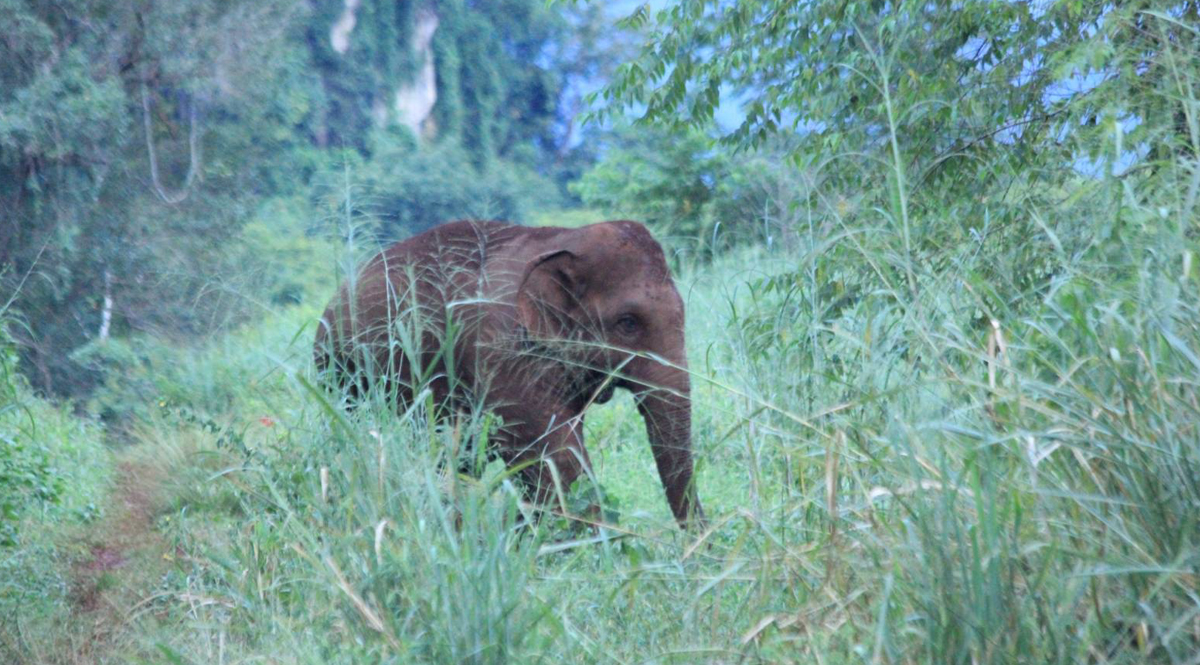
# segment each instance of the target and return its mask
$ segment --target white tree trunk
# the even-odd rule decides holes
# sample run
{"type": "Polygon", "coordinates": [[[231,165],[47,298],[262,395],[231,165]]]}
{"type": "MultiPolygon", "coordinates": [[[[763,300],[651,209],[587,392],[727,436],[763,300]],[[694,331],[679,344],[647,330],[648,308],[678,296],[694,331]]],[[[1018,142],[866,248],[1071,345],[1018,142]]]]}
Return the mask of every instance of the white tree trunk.
{"type": "Polygon", "coordinates": [[[101,323],[98,335],[98,340],[105,340],[109,337],[111,326],[113,308],[112,285],[112,279],[111,272],[106,269],[104,273],[104,292],[101,316],[101,323]]]}
{"type": "Polygon", "coordinates": [[[362,0],[344,0],[344,8],[343,12],[335,24],[331,27],[330,38],[331,46],[335,52],[341,55],[345,54],[350,44],[349,38],[356,25],[356,13],[362,0]]]}
{"type": "Polygon", "coordinates": [[[415,79],[409,84],[401,85],[396,92],[393,107],[399,123],[409,128],[418,139],[426,138],[427,122],[437,99],[436,73],[431,42],[439,24],[438,16],[430,10],[423,10],[418,13],[411,47],[418,58],[422,59],[422,66],[415,79]]]}

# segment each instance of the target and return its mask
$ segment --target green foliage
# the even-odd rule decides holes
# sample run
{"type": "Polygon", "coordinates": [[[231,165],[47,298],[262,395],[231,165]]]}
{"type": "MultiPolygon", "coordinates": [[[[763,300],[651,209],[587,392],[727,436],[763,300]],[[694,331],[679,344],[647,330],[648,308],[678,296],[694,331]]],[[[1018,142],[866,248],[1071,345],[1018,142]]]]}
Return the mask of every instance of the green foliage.
{"type": "Polygon", "coordinates": [[[778,135],[799,135],[785,150],[805,178],[796,201],[808,218],[837,219],[842,229],[879,228],[895,256],[875,276],[875,284],[914,283],[915,273],[977,237],[995,270],[985,280],[997,285],[991,307],[1020,300],[1029,289],[1043,289],[1063,257],[1079,254],[1094,237],[1082,229],[1054,229],[1057,220],[1027,214],[1030,209],[1049,210],[1078,186],[1084,160],[1093,160],[1085,171],[1121,170],[1143,155],[1142,169],[1164,170],[1176,154],[1196,154],[1195,112],[1189,109],[1190,83],[1195,77],[1194,36],[1195,2],[1132,3],[1118,7],[1081,3],[801,3],[752,0],[715,4],[689,0],[656,12],[640,9],[627,21],[647,31],[641,55],[621,68],[598,97],[609,103],[597,115],[605,118],[631,107],[640,108],[642,121],[678,132],[709,124],[722,96],[735,91],[745,113],[741,126],[722,137],[726,146],[755,147],[778,135]],[[1030,237],[1044,237],[1046,227],[1058,240],[1017,249],[1030,237]]]}
{"type": "Polygon", "coordinates": [[[626,395],[588,413],[588,441],[601,491],[584,481],[565,503],[580,512],[599,499],[620,508],[620,523],[592,533],[545,516],[536,526],[520,526],[525,511],[501,464],[488,465],[479,481],[454,474],[457,449],[487,433],[485,421],[432,422],[421,405],[398,416],[381,400],[347,412],[309,383],[306,327],[316,309],[293,308],[202,348],[161,348],[145,376],[173,384],[183,418],[150,416],[157,440],[198,426],[210,431],[182,495],[159,524],[184,563],[155,592],[155,621],[136,620],[131,643],[160,642],[184,659],[200,662],[210,647],[234,658],[275,657],[332,662],[449,660],[586,662],[724,655],[771,662],[807,658],[856,663],[864,652],[899,662],[1079,662],[1098,652],[1109,663],[1185,660],[1198,646],[1194,631],[1181,629],[1197,610],[1191,589],[1197,563],[1197,409],[1192,389],[1200,345],[1194,239],[1180,234],[1184,226],[1111,178],[1044,215],[1112,224],[1114,230],[1067,266],[1050,296],[980,319],[983,260],[971,245],[957,249],[908,301],[885,289],[853,290],[891,250],[870,227],[843,244],[825,242],[818,222],[791,247],[742,247],[678,275],[688,302],[699,484],[714,525],[710,534],[681,534],[670,520],[633,402],[626,395]],[[232,432],[239,446],[217,444],[232,432]]]}
{"type": "MultiPolygon", "coordinates": [[[[333,660],[547,660],[576,662],[729,653],[770,662],[819,655],[828,662],[853,662],[862,653],[882,653],[896,662],[1077,662],[1099,652],[1110,664],[1183,659],[1197,648],[1193,631],[1170,629],[1196,612],[1189,581],[1196,572],[1196,433],[1200,417],[1191,389],[1200,339],[1195,267],[1179,272],[1196,243],[1127,191],[1120,225],[1058,278],[1052,297],[993,315],[999,327],[979,326],[981,260],[972,247],[962,247],[909,303],[884,290],[844,292],[889,250],[881,243],[822,247],[819,224],[793,248],[739,247],[679,277],[689,301],[689,346],[695,377],[695,445],[701,457],[700,484],[715,528],[708,534],[680,534],[670,522],[633,402],[626,395],[588,413],[588,441],[601,491],[585,480],[565,502],[575,512],[604,500],[611,529],[591,533],[545,515],[536,527],[518,527],[523,509],[501,465],[489,465],[479,481],[453,474],[454,451],[487,429],[482,421],[432,422],[419,407],[398,417],[383,403],[370,402],[349,414],[307,384],[307,337],[291,313],[202,350],[164,349],[155,376],[175,375],[179,395],[212,432],[190,492],[174,510],[167,532],[189,556],[186,577],[167,587],[212,600],[208,605],[162,602],[162,624],[137,626],[191,661],[221,643],[230,657],[274,656],[333,660]],[[239,433],[242,450],[216,446],[228,432],[239,433]],[[212,400],[204,377],[220,377],[222,398],[212,400]],[[792,617],[830,617],[805,627],[792,617]],[[225,638],[198,628],[224,625],[225,638]],[[972,288],[933,288],[942,280],[972,288]]],[[[1081,193],[1053,214],[1094,220],[1122,184],[1114,180],[1081,193]]],[[[188,425],[171,417],[157,425],[169,429],[188,425]]]]}
{"type": "MultiPolygon", "coordinates": [[[[501,146],[507,120],[466,131],[466,114],[457,138],[418,149],[410,137],[372,128],[360,149],[303,156],[304,188],[244,209],[242,230],[212,263],[232,276],[204,283],[257,297],[254,323],[191,343],[128,333],[78,350],[76,360],[104,371],[90,403],[154,456],[194,443],[153,523],[175,568],[129,594],[109,660],[360,662],[605,662],[1186,663],[1200,651],[1195,581],[1200,573],[1200,413],[1195,380],[1200,368],[1197,124],[1200,51],[1191,2],[1154,10],[1081,4],[685,2],[659,13],[646,53],[611,88],[644,103],[654,122],[706,119],[714,81],[746,86],[751,112],[737,143],[799,119],[804,135],[735,154],[711,146],[700,131],[626,134],[575,190],[593,205],[655,223],[674,257],[691,251],[705,260],[675,262],[687,307],[697,477],[711,523],[703,533],[680,533],[669,516],[634,402],[625,394],[587,413],[587,438],[594,469],[556,504],[609,522],[594,530],[524,503],[502,463],[483,464],[480,479],[457,473],[462,455],[487,441],[493,424],[478,410],[447,423],[430,418],[430,399],[400,413],[376,397],[348,411],[310,377],[312,322],[353,259],[303,232],[373,220],[388,235],[427,223],[426,207],[447,215],[493,205],[523,216],[537,179],[514,172],[528,157],[464,146],[501,146]],[[1065,100],[1046,98],[1084,64],[1105,73],[1099,86],[1065,100]]],[[[16,484],[20,544],[0,566],[0,657],[33,625],[92,627],[34,599],[64,597],[64,564],[31,521],[62,512],[105,466],[93,428],[8,380],[19,407],[0,412],[0,424],[28,422],[19,464],[36,478],[67,476],[55,504],[16,484]],[[30,612],[55,612],[58,623],[27,622],[30,612]]],[[[472,66],[478,100],[449,85],[447,113],[503,108],[493,74],[472,66]]],[[[490,39],[472,14],[446,30],[483,46],[444,50],[445,58],[483,59],[490,39]]],[[[532,19],[515,3],[498,5],[493,25],[532,19]]],[[[588,222],[591,212],[531,215],[536,221],[588,222]]],[[[37,48],[32,27],[2,48],[37,48]]],[[[34,653],[30,661],[70,660],[73,654],[34,653]]],[[[404,63],[382,50],[380,73],[404,63]]]]}
{"type": "Polygon", "coordinates": [[[18,372],[15,345],[8,333],[9,324],[4,312],[0,310],[0,551],[21,544],[22,529],[34,515],[47,520],[90,518],[97,509],[100,485],[104,479],[107,453],[103,448],[100,429],[72,414],[69,407],[48,403],[33,396],[23,376],[18,372]]]}
{"type": "MultiPolygon", "coordinates": [[[[777,132],[800,128],[811,131],[814,139],[803,147],[806,160],[845,149],[888,148],[888,125],[902,125],[901,152],[919,160],[918,169],[943,168],[954,183],[975,182],[988,171],[970,167],[973,160],[986,165],[1004,128],[1020,138],[1026,160],[1054,146],[1062,129],[1072,130],[1082,120],[1131,114],[1146,119],[1166,119],[1162,97],[1137,95],[1133,91],[1166,93],[1170,78],[1162,72],[1145,76],[1143,56],[1163,53],[1164,44],[1184,34],[1186,21],[1195,21],[1197,6],[1190,2],[1135,3],[1114,7],[1083,3],[928,3],[834,2],[796,3],[773,0],[747,0],[715,5],[699,0],[688,0],[652,13],[641,7],[627,22],[648,29],[641,56],[622,67],[601,96],[615,104],[606,115],[633,103],[645,103],[644,119],[678,128],[705,124],[711,117],[727,85],[746,91],[746,118],[728,139],[756,143],[777,132]],[[1087,84],[1064,85],[1072,76],[1102,73],[1099,89],[1087,84]]],[[[1163,127],[1154,121],[1141,132],[1148,138],[1163,127]]],[[[1054,150],[1053,161],[1061,161],[1062,153],[1054,150]]]]}
{"type": "Polygon", "coordinates": [[[540,0],[506,0],[482,3],[459,0],[440,0],[436,9],[443,20],[434,47],[441,83],[439,91],[448,93],[447,101],[435,107],[438,128],[456,137],[478,165],[486,168],[493,157],[502,156],[523,162],[531,168],[546,154],[528,150],[528,143],[541,150],[552,150],[558,146],[553,133],[561,82],[557,71],[540,64],[542,55],[555,40],[568,39],[567,27],[560,15],[540,0]]]}
{"type": "Polygon", "coordinates": [[[79,364],[99,338],[143,334],[195,339],[251,318],[264,302],[297,300],[299,284],[270,284],[269,268],[254,259],[256,250],[234,244],[248,221],[259,224],[255,238],[304,216],[303,229],[316,229],[327,198],[322,187],[352,161],[367,183],[389,237],[401,237],[456,216],[483,215],[522,219],[548,199],[542,179],[562,146],[558,98],[563,92],[565,69],[590,59],[585,52],[544,57],[574,29],[540,0],[482,3],[369,1],[358,3],[345,54],[333,51],[329,32],[346,8],[340,0],[311,3],[203,2],[148,6],[113,6],[82,0],[54,4],[8,0],[0,4],[0,26],[6,35],[0,53],[0,179],[0,264],[4,269],[0,290],[28,325],[16,331],[24,372],[40,392],[82,398],[107,379],[97,367],[79,364]],[[438,94],[431,130],[418,149],[385,111],[422,64],[409,46],[416,15],[428,10],[440,17],[434,41],[438,94]],[[278,206],[279,221],[262,217],[268,205],[278,206]]]}
{"type": "Polygon", "coordinates": [[[287,130],[306,112],[304,96],[280,92],[295,82],[289,50],[269,26],[293,16],[282,4],[265,17],[261,3],[236,3],[108,7],[85,1],[53,5],[9,1],[2,10],[6,40],[0,47],[4,81],[0,88],[0,206],[5,212],[0,228],[0,265],[5,266],[3,290],[27,325],[15,330],[27,373],[39,390],[67,395],[83,393],[101,378],[73,363],[71,352],[100,333],[105,310],[112,315],[111,334],[150,330],[171,334],[198,334],[238,317],[229,300],[193,298],[217,274],[223,239],[238,227],[244,202],[292,176],[275,158],[299,145],[287,130]]]}
{"type": "Polygon", "coordinates": [[[578,195],[586,205],[646,222],[665,234],[699,239],[701,243],[710,236],[717,221],[714,217],[714,203],[723,192],[719,191],[733,167],[728,155],[713,149],[704,133],[692,130],[681,134],[627,132],[624,144],[608,151],[602,161],[571,186],[572,192],[578,195]]]}
{"type": "Polygon", "coordinates": [[[285,332],[276,328],[243,330],[220,336],[205,344],[186,347],[149,336],[117,340],[89,348],[85,363],[103,369],[106,379],[89,400],[89,409],[116,430],[158,420],[164,409],[178,419],[195,424],[218,422],[225,427],[239,427],[249,420],[248,415],[237,421],[229,411],[236,405],[256,410],[257,416],[269,413],[270,407],[248,398],[247,391],[254,391],[261,383],[271,383],[272,359],[256,354],[265,339],[270,339],[286,350],[289,358],[308,360],[311,354],[309,334],[301,335],[292,326],[308,325],[320,312],[314,306],[291,309],[275,316],[277,326],[290,326],[285,332]],[[278,340],[278,335],[286,335],[286,339],[278,340]]]}
{"type": "Polygon", "coordinates": [[[0,307],[0,657],[8,662],[24,651],[29,635],[62,621],[69,610],[67,571],[69,560],[54,537],[58,530],[89,523],[100,513],[111,469],[111,457],[103,442],[103,431],[96,425],[75,415],[69,406],[52,404],[33,396],[23,376],[18,373],[15,346],[7,331],[11,321],[0,307]]]}
{"type": "MultiPolygon", "coordinates": [[[[194,410],[206,417],[227,409],[236,399],[236,386],[256,384],[264,367],[239,350],[261,336],[262,331],[233,332],[204,342],[193,341],[194,353],[180,352],[181,340],[148,334],[135,334],[87,343],[74,351],[72,362],[101,378],[87,398],[88,409],[115,432],[125,432],[128,427],[153,419],[163,402],[194,410]],[[244,361],[207,367],[202,364],[209,354],[221,354],[244,361]]],[[[211,301],[228,300],[230,307],[253,312],[256,317],[279,315],[290,321],[316,317],[312,304],[328,297],[334,286],[330,276],[338,262],[333,243],[306,231],[312,209],[306,197],[278,198],[265,201],[217,260],[222,278],[205,283],[198,297],[211,301]]]]}
{"type": "Polygon", "coordinates": [[[557,144],[554,134],[558,100],[563,83],[557,69],[560,63],[539,58],[556,41],[568,38],[568,24],[541,0],[510,0],[482,3],[447,0],[421,2],[367,1],[359,4],[345,54],[337,54],[330,45],[329,30],[346,10],[342,0],[322,0],[305,22],[306,38],[323,92],[312,130],[321,146],[356,149],[364,154],[372,154],[372,137],[378,125],[374,118],[391,103],[396,90],[410,82],[422,63],[408,47],[418,14],[431,11],[438,23],[431,45],[437,80],[437,97],[429,133],[441,140],[459,144],[476,167],[486,171],[497,156],[516,160],[529,167],[557,144]]]}
{"type": "Polygon", "coordinates": [[[0,508],[3,512],[3,522],[0,528],[0,547],[19,545],[33,523],[91,519],[96,514],[108,470],[108,453],[104,446],[102,430],[94,424],[76,417],[69,407],[50,404],[31,396],[11,367],[6,376],[16,384],[17,398],[0,406],[0,508]]]}
{"type": "MultiPolygon", "coordinates": [[[[28,441],[16,439],[18,419],[30,416],[22,411],[22,401],[27,390],[22,376],[17,373],[15,346],[7,331],[8,324],[4,318],[0,318],[0,388],[3,392],[0,404],[0,416],[6,424],[0,436],[0,499],[0,548],[10,547],[16,544],[16,525],[27,504],[39,505],[56,501],[63,489],[61,479],[55,478],[47,450],[30,446],[28,441]]],[[[28,428],[31,423],[26,422],[23,427],[28,428]]]]}
{"type": "Polygon", "coordinates": [[[319,97],[312,130],[321,146],[365,149],[368,138],[375,124],[372,115],[378,105],[400,85],[409,82],[420,65],[411,49],[407,48],[413,28],[415,2],[363,2],[357,5],[346,52],[339,55],[330,44],[330,29],[347,9],[345,3],[336,0],[312,3],[313,11],[304,22],[304,39],[311,53],[312,64],[319,74],[322,93],[319,97]]]}
{"type": "Polygon", "coordinates": [[[732,154],[715,146],[704,132],[692,129],[676,133],[626,128],[598,164],[569,187],[588,206],[616,216],[624,216],[647,223],[662,235],[670,237],[677,249],[691,249],[695,255],[706,258],[732,246],[753,242],[772,244],[775,240],[793,238],[799,178],[789,166],[779,166],[782,150],[776,146],[760,155],[732,154]]]}
{"type": "Polygon", "coordinates": [[[248,298],[260,298],[252,303],[253,308],[262,312],[285,306],[316,301],[328,294],[333,287],[328,280],[329,269],[336,255],[334,244],[318,234],[308,232],[312,224],[313,206],[306,196],[272,198],[264,202],[242,229],[227,260],[228,272],[243,280],[225,287],[248,298]]]}
{"type": "Polygon", "coordinates": [[[364,217],[380,240],[395,240],[415,234],[447,221],[462,219],[497,219],[520,223],[528,219],[533,211],[557,206],[562,203],[553,184],[529,168],[510,161],[494,160],[492,168],[480,169],[466,150],[450,141],[419,150],[407,142],[383,134],[374,141],[375,157],[360,168],[349,173],[350,187],[331,187],[330,209],[344,212],[349,204],[353,221],[364,217]]]}

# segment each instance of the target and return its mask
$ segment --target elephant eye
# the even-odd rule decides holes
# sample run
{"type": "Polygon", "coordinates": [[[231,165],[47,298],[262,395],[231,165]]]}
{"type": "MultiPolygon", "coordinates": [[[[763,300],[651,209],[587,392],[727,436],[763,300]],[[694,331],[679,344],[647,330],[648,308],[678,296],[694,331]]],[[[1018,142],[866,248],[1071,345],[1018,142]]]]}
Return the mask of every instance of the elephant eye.
{"type": "Polygon", "coordinates": [[[627,335],[633,335],[637,333],[640,328],[640,323],[637,317],[632,314],[626,314],[618,318],[615,325],[616,330],[622,334],[627,335]]]}

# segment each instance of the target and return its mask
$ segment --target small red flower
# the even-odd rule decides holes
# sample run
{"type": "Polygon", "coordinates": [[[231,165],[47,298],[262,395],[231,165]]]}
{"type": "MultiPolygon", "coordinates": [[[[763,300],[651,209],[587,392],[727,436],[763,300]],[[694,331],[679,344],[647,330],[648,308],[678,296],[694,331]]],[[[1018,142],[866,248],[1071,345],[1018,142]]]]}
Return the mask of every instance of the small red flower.
{"type": "Polygon", "coordinates": [[[263,416],[259,418],[259,422],[264,426],[271,427],[275,425],[275,420],[269,416],[263,416]]]}

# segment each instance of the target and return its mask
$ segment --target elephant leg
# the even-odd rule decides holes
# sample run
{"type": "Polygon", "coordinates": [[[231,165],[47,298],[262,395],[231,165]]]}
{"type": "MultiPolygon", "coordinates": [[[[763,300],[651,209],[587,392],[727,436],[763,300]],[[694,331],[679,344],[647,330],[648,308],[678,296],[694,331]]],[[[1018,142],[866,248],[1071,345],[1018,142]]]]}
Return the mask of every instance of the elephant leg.
{"type": "Polygon", "coordinates": [[[454,438],[460,442],[457,452],[456,467],[460,474],[478,479],[489,464],[496,460],[504,460],[502,453],[504,439],[500,433],[492,432],[489,437],[484,436],[484,428],[467,407],[460,405],[456,408],[454,424],[455,432],[454,438]]]}
{"type": "MultiPolygon", "coordinates": [[[[591,470],[591,464],[583,439],[583,416],[579,415],[565,419],[562,424],[549,427],[544,434],[527,447],[527,451],[515,460],[514,464],[530,464],[522,473],[528,496],[538,505],[553,505],[555,498],[564,497],[574,481],[591,470]]],[[[559,508],[566,507],[560,503],[559,508]]]]}

